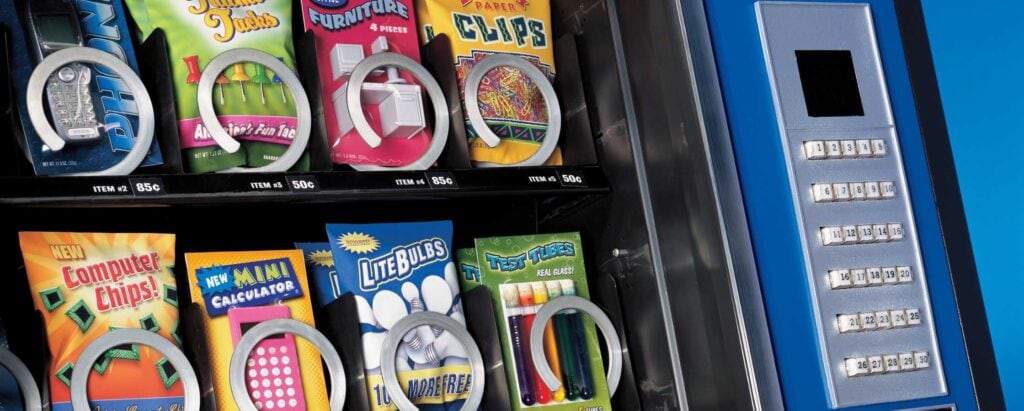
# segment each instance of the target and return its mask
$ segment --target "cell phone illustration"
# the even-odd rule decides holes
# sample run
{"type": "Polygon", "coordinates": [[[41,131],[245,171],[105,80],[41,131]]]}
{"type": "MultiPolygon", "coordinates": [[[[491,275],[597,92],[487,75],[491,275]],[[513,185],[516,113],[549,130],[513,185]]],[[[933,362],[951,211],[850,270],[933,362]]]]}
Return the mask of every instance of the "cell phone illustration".
{"type": "MultiPolygon", "coordinates": [[[[305,411],[306,408],[294,336],[290,334],[275,334],[261,341],[254,349],[247,362],[246,371],[246,383],[250,396],[257,408],[264,410],[305,411]]],[[[262,322],[273,319],[291,319],[289,307],[282,305],[271,306],[231,308],[228,312],[233,345],[237,346],[238,342],[247,331],[262,322]]]]}
{"type": "MultiPolygon", "coordinates": [[[[85,64],[74,63],[60,68],[47,80],[46,95],[55,129],[62,139],[70,143],[95,141],[100,138],[99,128],[90,90],[92,79],[92,69],[85,64]]],[[[30,41],[35,47],[36,56],[39,61],[53,53],[66,48],[84,46],[84,39],[74,5],[68,0],[33,0],[26,2],[28,8],[27,19],[30,41]]]]}

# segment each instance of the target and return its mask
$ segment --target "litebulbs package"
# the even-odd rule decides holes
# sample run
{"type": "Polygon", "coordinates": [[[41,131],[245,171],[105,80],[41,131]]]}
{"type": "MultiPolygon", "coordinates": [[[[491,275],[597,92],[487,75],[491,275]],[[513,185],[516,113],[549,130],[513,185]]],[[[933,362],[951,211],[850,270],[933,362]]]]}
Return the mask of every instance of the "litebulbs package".
{"type": "MultiPolygon", "coordinates": [[[[456,270],[451,254],[452,225],[450,221],[384,224],[328,224],[327,228],[340,287],[338,295],[350,292],[355,293],[362,336],[367,389],[372,410],[396,409],[384,387],[380,369],[382,344],[386,334],[400,319],[412,313],[431,311],[443,314],[464,323],[456,270]]],[[[397,352],[398,379],[408,398],[422,410],[459,409],[469,393],[472,377],[465,349],[447,330],[422,325],[406,335],[397,352]]],[[[332,285],[317,282],[316,287],[322,290],[332,285]]]]}
{"type": "Polygon", "coordinates": [[[405,166],[422,156],[430,144],[433,133],[426,123],[427,116],[422,98],[426,93],[411,75],[403,71],[389,71],[382,68],[368,78],[363,88],[363,107],[352,109],[365,111],[370,126],[384,139],[378,147],[371,147],[353,127],[346,99],[347,84],[352,71],[364,58],[379,52],[399,53],[419,63],[420,53],[412,0],[359,0],[343,1],[301,0],[305,26],[317,39],[317,56],[323,97],[322,101],[331,153],[332,161],[339,164],[363,164],[390,167],[405,166]]]}
{"type": "MultiPolygon", "coordinates": [[[[188,169],[194,173],[219,171],[241,166],[260,167],[276,161],[286,150],[296,136],[297,120],[294,100],[277,74],[262,65],[249,62],[240,62],[225,70],[217,79],[213,92],[214,107],[220,121],[229,135],[241,141],[243,149],[231,154],[219,146],[202,124],[197,103],[198,84],[201,74],[211,59],[228,50],[247,48],[265,52],[279,59],[294,71],[294,49],[292,37],[292,0],[224,1],[126,0],[126,4],[138,22],[144,39],[156,29],[165,30],[176,103],[180,143],[188,169]]],[[[292,169],[308,170],[308,153],[292,169]]]]}
{"type": "MultiPolygon", "coordinates": [[[[544,348],[548,364],[562,383],[562,389],[551,391],[536,372],[529,343],[531,328],[537,312],[545,303],[564,296],[576,296],[590,299],[579,232],[476,239],[476,260],[479,264],[479,281],[490,289],[493,299],[513,406],[516,410],[538,408],[557,410],[610,409],[610,398],[595,323],[587,316],[573,310],[558,312],[544,328],[544,348]]],[[[476,282],[467,276],[463,284],[476,282]]]]}
{"type": "MultiPolygon", "coordinates": [[[[547,0],[499,2],[456,0],[416,0],[416,11],[421,30],[421,39],[425,43],[438,35],[445,34],[452,42],[453,56],[462,99],[465,105],[466,81],[472,68],[483,59],[494,54],[511,54],[529,61],[553,82],[555,74],[550,5],[547,0]]],[[[547,113],[544,99],[536,85],[522,72],[514,68],[500,67],[486,74],[479,90],[479,104],[483,118],[501,142],[497,147],[490,147],[481,140],[467,118],[466,123],[471,161],[478,163],[513,164],[521,162],[533,156],[547,137],[547,113]]],[[[562,161],[560,150],[555,150],[546,165],[560,165],[562,161]]]]}
{"type": "MultiPolygon", "coordinates": [[[[185,253],[192,299],[204,312],[203,322],[208,338],[207,344],[218,411],[237,411],[238,407],[230,390],[229,364],[235,348],[242,336],[255,325],[273,319],[291,319],[313,326],[314,320],[305,268],[301,251],[297,250],[275,251],[185,253]]],[[[275,334],[261,341],[249,356],[245,372],[246,384],[250,397],[257,409],[293,411],[329,409],[329,402],[319,351],[307,340],[288,334],[275,334]]]]}
{"type": "Polygon", "coordinates": [[[92,366],[77,364],[78,357],[88,344],[110,331],[122,328],[138,328],[156,333],[180,345],[178,305],[179,301],[173,273],[175,236],[171,234],[134,234],[22,232],[19,237],[35,305],[44,318],[52,362],[48,371],[50,398],[53,411],[72,411],[70,385],[72,373],[87,367],[92,368],[87,389],[91,408],[114,411],[183,409],[183,390],[179,375],[160,352],[139,344],[128,344],[108,351],[92,366]]]}

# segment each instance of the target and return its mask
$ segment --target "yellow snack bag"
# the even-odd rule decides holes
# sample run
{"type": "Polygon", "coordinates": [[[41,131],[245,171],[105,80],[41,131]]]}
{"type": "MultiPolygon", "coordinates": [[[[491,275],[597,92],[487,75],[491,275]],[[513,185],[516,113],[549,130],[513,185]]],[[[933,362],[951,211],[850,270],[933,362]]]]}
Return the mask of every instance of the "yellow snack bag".
{"type": "MultiPolygon", "coordinates": [[[[532,63],[552,81],[555,75],[550,5],[547,1],[510,0],[488,1],[460,0],[416,0],[416,13],[424,43],[443,33],[451,39],[457,76],[463,101],[465,101],[465,82],[473,66],[489,55],[503,53],[519,56],[532,63]]],[[[544,99],[536,85],[523,73],[516,69],[499,67],[486,75],[479,89],[480,109],[487,124],[502,141],[497,147],[488,147],[478,136],[467,119],[466,123],[471,161],[478,162],[509,164],[522,162],[535,154],[546,136],[548,118],[544,99]]],[[[562,165],[561,151],[557,149],[547,161],[546,165],[562,165]]]]}
{"type": "MultiPolygon", "coordinates": [[[[238,411],[229,382],[229,365],[238,339],[255,324],[271,319],[290,318],[313,326],[314,320],[304,262],[301,250],[276,251],[185,253],[192,299],[203,309],[215,392],[218,411],[238,411]]],[[[253,402],[259,409],[288,411],[301,410],[328,410],[329,403],[319,351],[306,340],[287,334],[270,336],[260,342],[250,355],[246,370],[246,386],[253,402]]]]}

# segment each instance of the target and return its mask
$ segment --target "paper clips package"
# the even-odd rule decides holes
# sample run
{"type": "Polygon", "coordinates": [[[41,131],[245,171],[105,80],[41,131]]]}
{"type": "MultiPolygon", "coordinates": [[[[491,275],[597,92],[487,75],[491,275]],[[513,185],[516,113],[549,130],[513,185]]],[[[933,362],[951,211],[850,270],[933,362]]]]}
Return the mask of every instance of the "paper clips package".
{"type": "MultiPolygon", "coordinates": [[[[173,273],[175,236],[171,234],[136,234],[21,232],[19,237],[35,305],[42,314],[48,334],[48,345],[52,360],[48,374],[50,382],[50,399],[54,411],[71,411],[70,377],[84,366],[75,362],[89,343],[110,331],[122,328],[136,328],[154,332],[180,345],[178,295],[173,273]]],[[[128,344],[109,351],[93,364],[87,391],[91,406],[96,409],[117,411],[183,409],[184,393],[178,374],[161,353],[144,345],[128,344]]]]}
{"type": "Polygon", "coordinates": [[[557,410],[610,409],[610,401],[596,327],[589,317],[574,311],[564,311],[554,316],[545,328],[544,349],[549,364],[564,388],[551,392],[540,378],[533,364],[529,344],[531,327],[536,313],[545,303],[563,296],[590,298],[579,232],[479,239],[475,243],[481,283],[490,289],[493,297],[499,330],[503,343],[504,357],[514,409],[543,408],[557,410]]]}
{"type": "MultiPolygon", "coordinates": [[[[205,313],[204,321],[218,411],[239,410],[230,389],[229,364],[235,348],[242,336],[255,325],[273,319],[291,319],[313,326],[314,322],[302,252],[298,250],[256,251],[189,253],[185,255],[192,298],[205,313]]],[[[245,368],[245,383],[252,401],[259,409],[291,411],[324,410],[330,408],[319,351],[308,341],[289,334],[277,334],[262,340],[251,353],[245,368]]]]}
{"type": "MultiPolygon", "coordinates": [[[[327,226],[341,293],[355,293],[362,336],[370,408],[374,410],[396,409],[384,387],[380,368],[382,343],[387,332],[397,321],[410,314],[429,310],[446,315],[464,323],[456,270],[451,253],[452,224],[448,221],[353,225],[349,224],[331,224],[327,226]]],[[[423,325],[406,335],[398,350],[398,379],[408,398],[422,410],[457,409],[468,396],[472,379],[466,351],[449,331],[423,325]]],[[[318,289],[331,286],[317,283],[318,289]]]]}

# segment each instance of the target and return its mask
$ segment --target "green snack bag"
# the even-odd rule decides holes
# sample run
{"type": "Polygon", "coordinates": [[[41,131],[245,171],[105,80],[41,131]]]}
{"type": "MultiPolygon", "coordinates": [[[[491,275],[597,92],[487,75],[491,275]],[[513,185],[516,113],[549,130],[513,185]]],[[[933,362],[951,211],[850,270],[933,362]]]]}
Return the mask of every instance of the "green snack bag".
{"type": "MultiPolygon", "coordinates": [[[[237,2],[161,0],[125,0],[145,39],[157,28],[165,30],[175,93],[180,142],[190,171],[196,173],[214,172],[241,166],[260,167],[277,160],[287,149],[295,135],[297,121],[293,98],[287,93],[283,84],[275,81],[276,74],[256,63],[238,63],[226,69],[217,80],[213,93],[213,102],[221,123],[230,135],[242,142],[243,149],[231,154],[218,146],[201,122],[197,100],[198,83],[204,67],[222,52],[234,49],[249,48],[265,52],[282,60],[286,66],[295,70],[292,36],[292,0],[258,0],[237,2]]],[[[308,153],[292,169],[300,171],[308,170],[308,153]]]]}
{"type": "MultiPolygon", "coordinates": [[[[590,299],[579,233],[564,233],[478,239],[475,243],[480,282],[489,288],[492,294],[514,409],[589,410],[609,410],[611,405],[596,328],[592,319],[577,311],[564,311],[556,314],[544,329],[544,350],[550,367],[562,383],[563,388],[552,392],[541,380],[533,364],[529,343],[531,329],[536,313],[543,304],[560,297],[572,295],[590,299]]],[[[462,276],[461,280],[467,285],[475,281],[462,276]]],[[[459,254],[460,268],[467,262],[459,254]]]]}
{"type": "Polygon", "coordinates": [[[475,248],[465,248],[456,250],[456,257],[457,269],[459,276],[459,282],[462,292],[466,292],[482,284],[481,280],[480,271],[475,248]]]}

